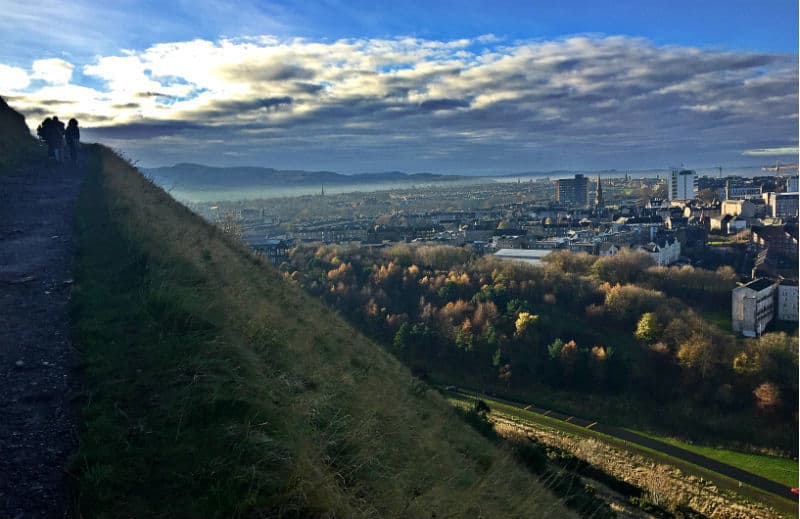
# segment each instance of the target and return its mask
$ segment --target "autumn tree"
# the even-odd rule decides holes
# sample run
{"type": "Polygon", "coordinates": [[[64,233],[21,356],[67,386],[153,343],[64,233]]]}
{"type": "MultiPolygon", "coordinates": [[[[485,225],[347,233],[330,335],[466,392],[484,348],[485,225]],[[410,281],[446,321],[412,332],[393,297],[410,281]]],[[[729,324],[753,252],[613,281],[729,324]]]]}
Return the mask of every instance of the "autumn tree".
{"type": "Polygon", "coordinates": [[[770,382],[764,382],[757,387],[753,392],[757,408],[764,413],[773,413],[779,406],[781,402],[781,398],[780,392],[777,386],[770,382]]]}
{"type": "Polygon", "coordinates": [[[661,329],[656,314],[652,312],[645,312],[638,322],[634,335],[637,340],[643,343],[652,343],[656,341],[660,335],[661,329]]]}
{"type": "Polygon", "coordinates": [[[523,311],[518,314],[515,324],[515,337],[525,337],[532,328],[533,328],[539,317],[528,312],[523,311]]]}
{"type": "Polygon", "coordinates": [[[717,367],[722,364],[723,360],[724,348],[719,339],[713,338],[708,334],[703,334],[695,332],[681,345],[677,353],[678,362],[681,366],[698,374],[701,380],[706,380],[717,367]]]}

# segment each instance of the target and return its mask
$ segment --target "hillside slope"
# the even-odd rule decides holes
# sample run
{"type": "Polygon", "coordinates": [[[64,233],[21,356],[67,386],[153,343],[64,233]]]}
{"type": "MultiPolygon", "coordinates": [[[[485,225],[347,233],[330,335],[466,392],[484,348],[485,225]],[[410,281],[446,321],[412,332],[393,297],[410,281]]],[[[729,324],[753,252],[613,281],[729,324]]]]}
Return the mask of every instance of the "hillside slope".
{"type": "Polygon", "coordinates": [[[442,397],[412,377],[405,367],[251,253],[178,204],[109,150],[96,145],[86,150],[90,170],[77,221],[79,235],[75,299],[76,343],[84,358],[87,397],[80,450],[73,466],[79,482],[82,517],[336,517],[348,518],[567,517],[572,515],[532,476],[462,422],[442,397]]]}
{"type": "Polygon", "coordinates": [[[29,153],[35,148],[35,140],[32,136],[23,115],[11,108],[1,96],[0,99],[0,171],[16,163],[20,157],[29,153]]]}

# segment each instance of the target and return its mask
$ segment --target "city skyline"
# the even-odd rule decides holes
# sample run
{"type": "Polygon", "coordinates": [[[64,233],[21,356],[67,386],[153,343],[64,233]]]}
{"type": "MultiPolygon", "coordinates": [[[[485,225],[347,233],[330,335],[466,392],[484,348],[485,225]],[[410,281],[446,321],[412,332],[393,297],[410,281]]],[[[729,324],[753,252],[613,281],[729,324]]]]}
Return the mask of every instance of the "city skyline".
{"type": "Polygon", "coordinates": [[[656,3],[643,10],[626,1],[605,10],[577,1],[565,7],[469,3],[459,10],[452,2],[400,3],[382,13],[359,2],[311,4],[301,7],[281,2],[253,2],[227,8],[211,2],[170,5],[121,3],[112,7],[77,2],[64,21],[73,28],[62,33],[49,29],[46,7],[13,2],[0,26],[9,42],[0,54],[0,93],[35,126],[47,114],[80,118],[86,139],[107,143],[148,167],[189,161],[215,165],[261,165],[283,169],[328,170],[350,173],[396,170],[470,174],[524,171],[662,168],[681,163],[692,168],[796,161],[798,128],[797,5],[789,2],[743,3],[656,3]]]}

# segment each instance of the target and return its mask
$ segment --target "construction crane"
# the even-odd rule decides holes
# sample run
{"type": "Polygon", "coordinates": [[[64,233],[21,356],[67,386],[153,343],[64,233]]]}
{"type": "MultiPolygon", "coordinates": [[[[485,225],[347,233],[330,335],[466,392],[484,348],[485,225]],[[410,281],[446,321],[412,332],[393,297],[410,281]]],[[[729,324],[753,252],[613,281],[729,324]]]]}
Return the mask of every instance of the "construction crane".
{"type": "Polygon", "coordinates": [[[781,164],[780,161],[776,161],[776,165],[774,167],[770,166],[765,166],[760,169],[764,172],[780,172],[782,169],[787,170],[798,170],[798,163],[792,164],[781,164]]]}

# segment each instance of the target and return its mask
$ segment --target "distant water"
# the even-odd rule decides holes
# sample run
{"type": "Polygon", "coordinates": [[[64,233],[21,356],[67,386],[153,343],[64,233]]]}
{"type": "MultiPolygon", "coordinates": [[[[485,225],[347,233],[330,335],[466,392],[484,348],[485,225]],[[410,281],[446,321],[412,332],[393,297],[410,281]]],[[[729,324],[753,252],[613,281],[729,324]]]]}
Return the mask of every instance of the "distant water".
{"type": "MultiPolygon", "coordinates": [[[[175,198],[180,201],[198,203],[294,197],[321,194],[321,186],[273,186],[226,189],[203,190],[199,189],[187,189],[162,183],[163,187],[175,198]]],[[[388,182],[324,186],[325,194],[362,193],[420,188],[451,187],[467,185],[487,184],[495,182],[506,183],[532,181],[548,179],[552,180],[574,177],[574,172],[553,172],[549,173],[528,173],[517,176],[483,177],[453,181],[420,183],[388,182]]],[[[604,171],[599,173],[601,178],[622,178],[627,174],[629,178],[665,178],[669,174],[669,170],[630,170],[626,171],[604,171]]],[[[721,175],[726,176],[732,175],[746,177],[775,174],[761,171],[760,166],[724,167],[721,175]]],[[[720,171],[715,168],[700,168],[696,170],[699,176],[719,177],[720,171]]],[[[590,178],[596,178],[599,172],[585,172],[584,175],[590,178]]]]}
{"type": "MultiPolygon", "coordinates": [[[[322,190],[321,186],[278,186],[241,188],[235,189],[197,190],[184,189],[163,184],[161,185],[178,201],[200,203],[292,197],[298,197],[308,195],[320,195],[322,190]]],[[[472,180],[468,179],[456,181],[420,183],[389,182],[381,183],[371,183],[325,186],[324,190],[325,194],[358,193],[398,190],[405,190],[417,188],[450,187],[491,183],[491,178],[476,178],[472,180]]]]}
{"type": "MultiPolygon", "coordinates": [[[[657,170],[629,170],[578,172],[591,179],[599,176],[604,179],[615,178],[624,178],[626,174],[632,179],[647,178],[665,178],[671,173],[669,169],[657,170]]],[[[554,180],[574,177],[575,172],[566,172],[532,173],[525,173],[518,175],[505,175],[501,177],[491,177],[495,182],[511,182],[524,181],[548,178],[554,180]]],[[[762,172],[760,166],[739,166],[737,167],[723,167],[721,173],[723,177],[728,176],[752,177],[756,176],[775,174],[774,172],[762,172]]],[[[719,168],[686,168],[695,170],[699,176],[719,177],[720,173],[719,168]]]]}

